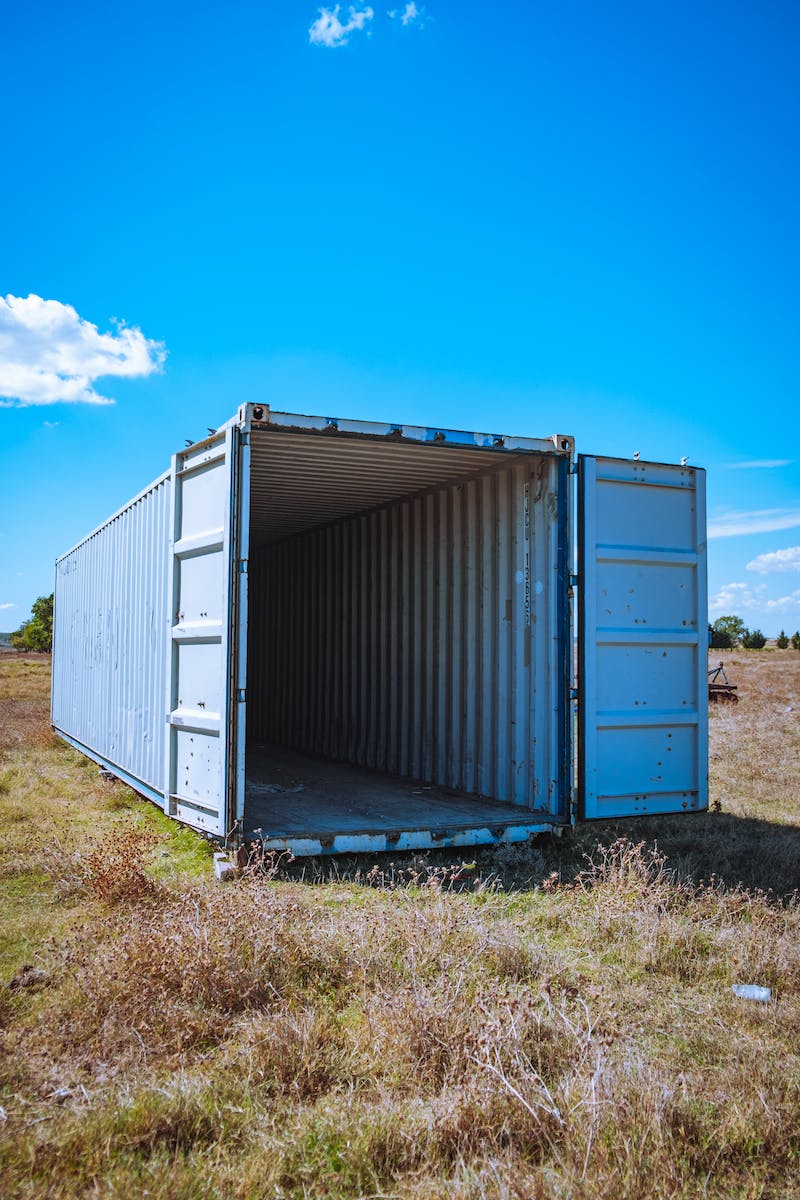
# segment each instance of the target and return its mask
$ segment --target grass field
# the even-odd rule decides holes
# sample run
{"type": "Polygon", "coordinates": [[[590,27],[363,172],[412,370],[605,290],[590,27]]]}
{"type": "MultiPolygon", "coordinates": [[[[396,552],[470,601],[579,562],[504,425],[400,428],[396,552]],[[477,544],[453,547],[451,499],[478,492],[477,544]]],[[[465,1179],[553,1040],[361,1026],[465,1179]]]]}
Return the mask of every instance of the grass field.
{"type": "Polygon", "coordinates": [[[209,848],[55,739],[47,725],[48,659],[0,655],[0,1196],[159,1198],[375,1197],[452,1198],[797,1197],[800,1193],[800,762],[800,653],[769,651],[723,653],[742,703],[711,710],[711,812],[698,816],[587,827],[552,842],[482,851],[470,870],[447,856],[358,863],[297,864],[283,874],[220,885],[212,880],[209,848]],[[774,999],[763,1005],[735,997],[734,983],[766,984],[774,999]]]}

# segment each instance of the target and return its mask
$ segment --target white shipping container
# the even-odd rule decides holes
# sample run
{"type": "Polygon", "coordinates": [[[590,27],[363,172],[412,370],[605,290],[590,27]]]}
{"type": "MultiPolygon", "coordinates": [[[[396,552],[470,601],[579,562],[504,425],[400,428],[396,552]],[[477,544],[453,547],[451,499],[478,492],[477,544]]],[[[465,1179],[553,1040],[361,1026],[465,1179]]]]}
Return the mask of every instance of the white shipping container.
{"type": "Polygon", "coordinates": [[[532,439],[299,416],[247,404],[216,434],[174,456],[169,470],[56,563],[52,720],[56,732],[177,818],[218,838],[233,828],[299,854],[519,841],[582,818],[703,810],[707,806],[706,605],[704,472],[698,468],[574,455],[572,437],[532,439]],[[578,679],[573,679],[573,588],[578,587],[578,679]],[[577,703],[578,769],[573,778],[573,723],[577,703]]]}

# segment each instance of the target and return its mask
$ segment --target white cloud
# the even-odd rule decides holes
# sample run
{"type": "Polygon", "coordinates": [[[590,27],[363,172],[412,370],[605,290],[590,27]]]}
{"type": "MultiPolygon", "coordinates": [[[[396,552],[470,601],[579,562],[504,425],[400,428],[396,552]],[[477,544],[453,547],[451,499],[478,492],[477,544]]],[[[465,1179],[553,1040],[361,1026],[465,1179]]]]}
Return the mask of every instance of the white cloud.
{"type": "Polygon", "coordinates": [[[766,615],[784,613],[795,615],[800,614],[800,588],[783,597],[771,598],[767,595],[767,584],[752,584],[740,582],[732,582],[722,586],[716,595],[709,600],[709,615],[724,615],[756,612],[766,615]]]}
{"type": "Polygon", "coordinates": [[[709,538],[715,538],[780,531],[800,526],[800,509],[773,509],[749,511],[730,511],[709,519],[707,534],[709,538]]]}
{"type": "Polygon", "coordinates": [[[800,571],[800,545],[780,550],[761,554],[746,564],[746,569],[762,574],[767,574],[800,571]]]}
{"type": "Polygon", "coordinates": [[[340,5],[337,4],[333,9],[320,8],[318,17],[309,28],[309,40],[311,44],[320,45],[332,48],[347,44],[350,33],[363,30],[368,22],[373,20],[374,10],[368,6],[362,9],[349,7],[349,19],[344,23],[339,19],[340,5]]]}
{"type": "Polygon", "coordinates": [[[762,459],[737,462],[727,464],[729,469],[770,469],[779,468],[791,465],[794,460],[788,459],[762,459]]]}
{"type": "Polygon", "coordinates": [[[8,610],[17,607],[16,603],[7,602],[0,604],[0,610],[8,610]]]}
{"type": "Polygon", "coordinates": [[[163,344],[146,338],[139,329],[115,321],[116,332],[101,334],[95,325],[81,318],[72,306],[33,295],[23,298],[8,295],[0,298],[0,398],[0,407],[48,405],[60,402],[111,404],[115,401],[96,392],[93,385],[97,379],[110,376],[129,378],[146,376],[160,369],[166,356],[163,344]]]}
{"type": "Polygon", "coordinates": [[[415,2],[412,0],[406,4],[402,11],[396,9],[388,10],[387,15],[393,21],[399,14],[401,23],[405,27],[417,22],[422,29],[425,23],[425,14],[424,9],[419,8],[415,2]]]}

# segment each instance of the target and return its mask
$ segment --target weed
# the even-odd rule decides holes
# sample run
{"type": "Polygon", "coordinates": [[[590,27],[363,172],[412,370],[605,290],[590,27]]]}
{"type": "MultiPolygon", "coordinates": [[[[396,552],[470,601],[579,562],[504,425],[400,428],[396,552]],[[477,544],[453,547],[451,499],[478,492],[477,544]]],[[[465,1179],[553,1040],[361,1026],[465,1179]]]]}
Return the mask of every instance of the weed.
{"type": "Polygon", "coordinates": [[[153,831],[131,822],[117,825],[102,839],[93,845],[86,855],[85,879],[89,890],[96,898],[109,902],[139,899],[154,893],[156,885],[145,869],[149,858],[162,839],[153,831]]]}

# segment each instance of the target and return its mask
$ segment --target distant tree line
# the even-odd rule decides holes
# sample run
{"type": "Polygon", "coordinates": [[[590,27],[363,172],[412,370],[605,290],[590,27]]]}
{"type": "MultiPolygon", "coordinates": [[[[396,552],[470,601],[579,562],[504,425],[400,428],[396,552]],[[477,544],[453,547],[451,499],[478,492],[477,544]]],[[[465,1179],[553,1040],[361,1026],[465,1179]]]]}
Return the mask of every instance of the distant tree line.
{"type": "MultiPolygon", "coordinates": [[[[749,630],[739,616],[722,616],[709,625],[710,647],[721,649],[730,649],[740,646],[745,649],[762,649],[766,643],[767,639],[760,629],[749,630]]],[[[793,649],[800,650],[800,631],[796,631],[790,638],[782,629],[776,641],[777,648],[786,649],[791,645],[793,649]]]]}
{"type": "Polygon", "coordinates": [[[10,642],[13,647],[22,650],[50,652],[52,648],[54,594],[47,597],[39,597],[32,606],[32,617],[21,626],[19,630],[11,634],[10,642]]]}

